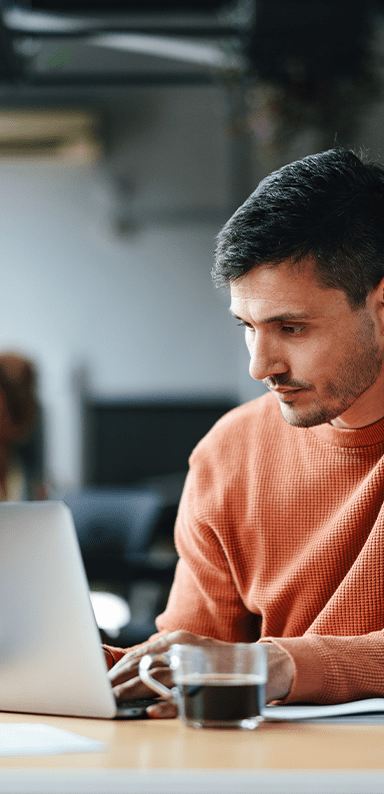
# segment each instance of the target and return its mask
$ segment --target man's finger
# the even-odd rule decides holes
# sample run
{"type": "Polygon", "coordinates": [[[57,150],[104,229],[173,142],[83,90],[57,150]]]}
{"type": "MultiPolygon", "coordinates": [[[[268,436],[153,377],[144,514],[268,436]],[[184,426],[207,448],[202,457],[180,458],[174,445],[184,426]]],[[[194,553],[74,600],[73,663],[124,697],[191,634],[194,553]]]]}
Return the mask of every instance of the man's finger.
{"type": "Polygon", "coordinates": [[[162,719],[173,718],[177,717],[178,712],[176,704],[165,701],[150,706],[146,709],[148,716],[152,719],[162,719]]]}
{"type": "MultiPolygon", "coordinates": [[[[118,703],[128,700],[146,697],[156,696],[155,692],[146,686],[139,676],[131,679],[113,687],[113,693],[118,703]]],[[[171,673],[168,668],[157,668],[152,671],[154,678],[162,683],[169,688],[171,688],[173,684],[171,673]]]]}
{"type": "MultiPolygon", "coordinates": [[[[130,663],[125,667],[122,667],[116,671],[113,667],[109,673],[109,679],[113,687],[117,686],[126,682],[132,681],[134,679],[138,677],[138,661],[130,663]]],[[[156,667],[150,669],[153,670],[163,668],[168,669],[166,663],[161,660],[157,659],[155,663],[156,667]]]]}
{"type": "Polygon", "coordinates": [[[171,645],[177,641],[173,638],[180,632],[173,632],[172,634],[168,634],[154,640],[149,641],[128,652],[109,670],[108,674],[111,681],[115,681],[120,674],[124,675],[128,675],[133,671],[137,671],[138,665],[142,657],[147,654],[159,654],[167,651],[171,645]]]}

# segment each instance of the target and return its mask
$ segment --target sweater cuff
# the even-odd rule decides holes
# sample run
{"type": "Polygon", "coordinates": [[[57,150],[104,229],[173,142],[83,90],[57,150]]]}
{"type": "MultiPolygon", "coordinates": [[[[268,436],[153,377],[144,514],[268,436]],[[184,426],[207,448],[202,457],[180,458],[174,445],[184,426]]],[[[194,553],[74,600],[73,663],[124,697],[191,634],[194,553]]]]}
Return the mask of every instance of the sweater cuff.
{"type": "Polygon", "coordinates": [[[264,637],[259,642],[272,642],[289,655],[294,667],[294,675],[290,690],[287,696],[279,702],[286,704],[292,703],[309,702],[317,703],[324,692],[324,660],[310,642],[304,637],[292,637],[286,638],[264,637]]]}
{"type": "Polygon", "coordinates": [[[106,645],[102,645],[103,650],[105,659],[109,670],[117,663],[118,660],[124,656],[128,649],[116,648],[106,645]]]}

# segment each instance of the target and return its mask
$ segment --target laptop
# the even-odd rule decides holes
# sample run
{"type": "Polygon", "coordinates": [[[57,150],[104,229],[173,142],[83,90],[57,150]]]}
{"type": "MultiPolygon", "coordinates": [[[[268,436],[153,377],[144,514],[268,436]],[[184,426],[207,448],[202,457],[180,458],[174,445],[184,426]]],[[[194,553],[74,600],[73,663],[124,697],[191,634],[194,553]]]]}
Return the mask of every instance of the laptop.
{"type": "Polygon", "coordinates": [[[105,718],[140,716],[140,708],[118,708],[107,675],[107,667],[89,595],[89,588],[84,569],[72,515],[69,508],[61,501],[0,503],[0,711],[105,718]]]}

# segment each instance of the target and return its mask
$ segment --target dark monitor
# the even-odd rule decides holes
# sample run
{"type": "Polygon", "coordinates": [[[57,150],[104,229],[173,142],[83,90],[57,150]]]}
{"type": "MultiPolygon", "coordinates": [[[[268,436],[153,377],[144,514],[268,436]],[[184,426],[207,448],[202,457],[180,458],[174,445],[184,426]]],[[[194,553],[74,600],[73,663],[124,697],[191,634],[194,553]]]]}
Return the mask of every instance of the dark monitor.
{"type": "Polygon", "coordinates": [[[198,442],[221,416],[236,405],[235,401],[227,400],[172,401],[103,401],[97,400],[87,401],[84,406],[84,452],[83,456],[84,484],[90,486],[122,486],[141,479],[187,471],[189,455],[198,442]]]}

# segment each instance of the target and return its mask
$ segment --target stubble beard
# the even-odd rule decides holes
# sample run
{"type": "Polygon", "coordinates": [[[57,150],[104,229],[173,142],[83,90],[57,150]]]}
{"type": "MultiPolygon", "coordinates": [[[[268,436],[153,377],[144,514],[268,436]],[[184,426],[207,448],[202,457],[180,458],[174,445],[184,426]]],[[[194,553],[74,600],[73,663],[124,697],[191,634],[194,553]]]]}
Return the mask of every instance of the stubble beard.
{"type": "Polygon", "coordinates": [[[353,404],[376,380],[381,370],[383,362],[383,355],[380,355],[380,349],[375,339],[374,332],[374,326],[371,318],[365,318],[362,323],[360,333],[352,340],[351,347],[355,347],[355,355],[347,355],[342,362],[334,380],[327,382],[324,391],[324,398],[317,397],[312,407],[305,413],[299,408],[295,409],[294,400],[292,405],[288,403],[280,404],[282,416],[289,424],[299,427],[309,427],[330,422],[350,408],[353,404]]]}

